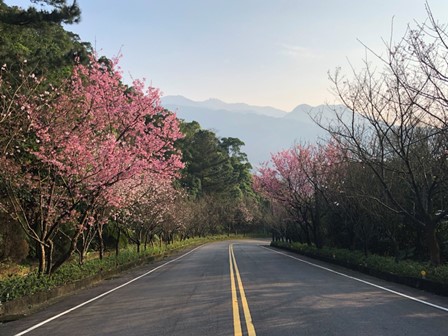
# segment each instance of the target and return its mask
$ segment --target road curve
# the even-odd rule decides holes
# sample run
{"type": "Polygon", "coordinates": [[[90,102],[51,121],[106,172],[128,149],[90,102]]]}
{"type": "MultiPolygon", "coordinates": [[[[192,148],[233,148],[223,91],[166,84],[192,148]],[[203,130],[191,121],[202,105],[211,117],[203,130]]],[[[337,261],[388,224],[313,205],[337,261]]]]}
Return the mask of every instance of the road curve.
{"type": "Polygon", "coordinates": [[[267,241],[256,240],[213,242],[184,254],[136,269],[66,298],[46,309],[20,320],[0,325],[0,335],[160,335],[249,335],[358,335],[448,335],[448,298],[438,296],[383,281],[338,267],[269,248],[267,241]]]}

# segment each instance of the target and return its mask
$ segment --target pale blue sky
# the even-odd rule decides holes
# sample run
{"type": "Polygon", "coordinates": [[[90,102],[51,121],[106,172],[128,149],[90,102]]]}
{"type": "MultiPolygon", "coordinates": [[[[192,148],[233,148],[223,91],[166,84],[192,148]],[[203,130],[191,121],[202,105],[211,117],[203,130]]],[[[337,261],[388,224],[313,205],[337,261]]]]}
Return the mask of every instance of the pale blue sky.
{"type": "MultiPolygon", "coordinates": [[[[392,19],[394,15],[394,35],[398,38],[402,36],[408,23],[416,19],[422,22],[426,17],[424,0],[308,0],[133,0],[123,1],[101,0],[78,0],[82,13],[82,20],[80,24],[67,27],[86,41],[91,42],[101,54],[111,57],[121,52],[123,56],[120,64],[126,78],[146,78],[148,83],[161,89],[164,95],[182,95],[194,100],[216,98],[229,102],[243,102],[256,105],[269,105],[289,111],[299,104],[304,103],[315,105],[335,101],[329,90],[331,86],[326,73],[340,66],[348,70],[347,58],[356,66],[360,66],[365,50],[357,39],[380,52],[384,50],[381,38],[389,39],[392,19]]],[[[448,24],[448,0],[431,0],[430,5],[436,18],[448,24]]],[[[9,0],[8,4],[30,4],[24,0],[17,1],[9,0]]]]}

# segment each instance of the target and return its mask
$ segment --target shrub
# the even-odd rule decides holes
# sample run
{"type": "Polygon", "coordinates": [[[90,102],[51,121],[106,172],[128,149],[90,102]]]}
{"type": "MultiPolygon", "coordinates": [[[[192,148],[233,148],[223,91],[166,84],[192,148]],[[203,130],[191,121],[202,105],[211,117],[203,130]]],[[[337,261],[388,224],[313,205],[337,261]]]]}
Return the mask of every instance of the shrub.
{"type": "MultiPolygon", "coordinates": [[[[24,276],[11,276],[0,281],[0,303],[13,300],[21,297],[31,295],[38,292],[47,290],[93,276],[102,271],[107,271],[116,269],[121,266],[130,264],[137,261],[148,257],[162,254],[167,251],[173,250],[187,246],[198,245],[206,242],[229,239],[229,237],[224,235],[217,236],[196,238],[192,238],[180,241],[176,241],[168,245],[163,244],[161,245],[151,246],[137,254],[135,247],[131,246],[120,251],[119,255],[115,257],[115,254],[104,257],[103,260],[95,259],[91,259],[84,262],[81,266],[74,260],[63,265],[53,274],[49,277],[43,275],[39,277],[37,272],[32,272],[24,276]]],[[[232,238],[237,238],[240,236],[232,236],[232,238]]]]}
{"type": "Polygon", "coordinates": [[[357,267],[362,266],[375,271],[388,273],[400,276],[418,278],[422,278],[422,271],[424,271],[426,279],[443,284],[448,284],[448,265],[443,265],[435,267],[427,263],[423,263],[414,261],[404,260],[398,262],[392,257],[387,257],[370,254],[366,256],[360,251],[351,251],[346,249],[330,248],[326,247],[318,250],[315,246],[310,246],[299,243],[294,243],[278,242],[272,241],[271,246],[283,248],[287,248],[296,252],[313,257],[323,257],[327,259],[331,259],[341,261],[349,266],[357,267]]]}

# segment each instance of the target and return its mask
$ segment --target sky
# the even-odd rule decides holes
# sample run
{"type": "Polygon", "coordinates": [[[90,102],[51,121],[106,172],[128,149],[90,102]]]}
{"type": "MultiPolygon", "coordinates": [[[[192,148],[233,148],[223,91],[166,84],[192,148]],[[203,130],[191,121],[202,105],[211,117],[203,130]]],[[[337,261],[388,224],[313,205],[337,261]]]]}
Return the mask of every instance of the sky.
{"type": "MultiPolygon", "coordinates": [[[[407,25],[415,20],[422,22],[426,19],[425,0],[260,0],[78,0],[82,13],[81,23],[65,27],[80,36],[81,40],[91,42],[99,54],[109,57],[121,55],[120,64],[125,80],[130,83],[132,78],[146,80],[147,84],[159,88],[164,95],[181,95],[197,101],[215,98],[231,103],[241,102],[261,106],[271,106],[289,111],[300,104],[318,105],[328,103],[338,103],[332,92],[328,74],[340,66],[345,74],[350,72],[350,64],[359,69],[367,54],[363,44],[380,54],[385,52],[384,40],[389,41],[391,34],[396,41],[404,35],[407,25]]],[[[448,22],[448,0],[430,0],[429,4],[434,16],[442,22],[448,22]]],[[[5,3],[27,7],[31,2],[23,0],[17,1],[10,0],[5,3]]]]}

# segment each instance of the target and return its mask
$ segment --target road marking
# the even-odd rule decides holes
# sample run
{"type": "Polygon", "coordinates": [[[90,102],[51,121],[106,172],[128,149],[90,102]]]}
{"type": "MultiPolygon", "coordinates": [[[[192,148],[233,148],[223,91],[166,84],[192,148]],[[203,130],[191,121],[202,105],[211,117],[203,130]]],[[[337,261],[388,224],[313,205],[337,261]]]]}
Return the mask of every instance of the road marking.
{"type": "Polygon", "coordinates": [[[176,258],[161,265],[123,284],[114,288],[95,297],[78,305],[63,312],[54,316],[35,325],[15,335],[16,336],[20,336],[29,333],[29,332],[38,328],[50,322],[79,308],[107,295],[140,279],[156,271],[165,266],[183,258],[184,257],[190,254],[203,246],[198,246],[192,250],[176,258]]]}
{"type": "Polygon", "coordinates": [[[255,329],[252,320],[249,307],[241,278],[237,264],[233,249],[233,244],[229,244],[229,259],[231,274],[232,298],[233,304],[234,330],[235,336],[239,336],[242,335],[241,328],[241,324],[239,314],[239,309],[236,290],[235,286],[234,273],[235,273],[238,285],[241,301],[242,306],[245,318],[246,325],[248,333],[248,336],[256,336],[255,329]],[[237,314],[237,320],[234,319],[237,314]]]}
{"type": "Polygon", "coordinates": [[[443,311],[448,312],[448,308],[431,303],[399,292],[393,290],[361,279],[330,269],[304,260],[273,249],[262,246],[260,246],[272,252],[283,255],[314,267],[322,269],[341,276],[363,283],[374,287],[394,294],[423,304],[443,311]]]}
{"type": "Polygon", "coordinates": [[[237,336],[241,336],[242,334],[240,317],[239,310],[237,295],[237,292],[235,282],[235,281],[232,258],[232,251],[231,246],[233,245],[229,245],[229,257],[230,271],[231,283],[232,301],[233,319],[234,331],[234,335],[237,336]]]}

